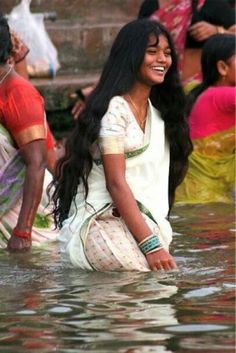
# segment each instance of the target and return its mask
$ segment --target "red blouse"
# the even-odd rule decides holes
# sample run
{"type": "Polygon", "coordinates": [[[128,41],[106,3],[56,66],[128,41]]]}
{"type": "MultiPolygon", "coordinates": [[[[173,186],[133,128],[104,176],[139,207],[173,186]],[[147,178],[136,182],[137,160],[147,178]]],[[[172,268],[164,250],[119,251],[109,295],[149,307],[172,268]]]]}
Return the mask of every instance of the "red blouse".
{"type": "Polygon", "coordinates": [[[54,147],[54,139],[46,121],[44,106],[44,100],[32,84],[23,78],[17,75],[5,80],[0,87],[0,122],[8,131],[19,147],[32,141],[40,139],[45,139],[46,141],[47,148],[50,149],[54,147]]]}

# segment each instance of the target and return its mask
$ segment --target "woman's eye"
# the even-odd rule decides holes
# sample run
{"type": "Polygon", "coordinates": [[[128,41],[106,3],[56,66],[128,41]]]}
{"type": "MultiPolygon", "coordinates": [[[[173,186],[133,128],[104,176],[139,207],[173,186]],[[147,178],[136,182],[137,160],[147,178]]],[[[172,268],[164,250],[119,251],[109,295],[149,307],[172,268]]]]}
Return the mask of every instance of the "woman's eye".
{"type": "Polygon", "coordinates": [[[153,55],[157,54],[156,53],[156,50],[149,49],[148,51],[147,49],[147,53],[153,55]]]}

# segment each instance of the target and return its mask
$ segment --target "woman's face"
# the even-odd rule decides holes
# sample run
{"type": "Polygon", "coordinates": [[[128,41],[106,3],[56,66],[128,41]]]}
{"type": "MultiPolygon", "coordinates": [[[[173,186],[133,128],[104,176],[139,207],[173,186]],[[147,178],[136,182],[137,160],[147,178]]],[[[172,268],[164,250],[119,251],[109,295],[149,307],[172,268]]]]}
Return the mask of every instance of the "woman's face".
{"type": "Polygon", "coordinates": [[[141,65],[139,72],[139,80],[149,86],[153,86],[153,85],[162,83],[164,80],[166,74],[172,63],[171,50],[167,39],[164,35],[160,35],[158,43],[157,44],[157,39],[155,35],[150,35],[149,40],[143,62],[141,65]]]}

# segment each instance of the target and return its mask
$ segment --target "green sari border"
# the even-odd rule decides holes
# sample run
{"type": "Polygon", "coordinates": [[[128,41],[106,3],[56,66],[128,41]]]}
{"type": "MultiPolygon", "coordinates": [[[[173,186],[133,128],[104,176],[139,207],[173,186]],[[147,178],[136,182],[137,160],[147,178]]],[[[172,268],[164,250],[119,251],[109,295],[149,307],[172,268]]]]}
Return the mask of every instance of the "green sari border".
{"type": "MultiPolygon", "coordinates": [[[[149,145],[149,144],[146,145],[136,150],[127,152],[124,153],[125,157],[125,159],[129,159],[130,158],[135,157],[146,151],[149,145]]],[[[102,160],[100,159],[96,159],[95,158],[94,163],[98,166],[102,164],[102,160]]]]}
{"type": "Polygon", "coordinates": [[[157,223],[150,211],[139,201],[136,200],[139,210],[152,220],[156,225],[157,223]]]}
{"type": "MultiPolygon", "coordinates": [[[[80,229],[80,235],[83,246],[85,249],[85,239],[87,238],[87,234],[89,229],[89,226],[92,221],[96,216],[100,214],[104,211],[108,209],[111,205],[111,203],[107,203],[100,209],[86,219],[85,220],[81,226],[80,229]],[[83,237],[82,233],[85,228],[86,230],[86,231],[83,237]]],[[[87,261],[93,270],[97,271],[97,269],[93,267],[87,257],[85,252],[84,251],[84,255],[87,261]]]]}

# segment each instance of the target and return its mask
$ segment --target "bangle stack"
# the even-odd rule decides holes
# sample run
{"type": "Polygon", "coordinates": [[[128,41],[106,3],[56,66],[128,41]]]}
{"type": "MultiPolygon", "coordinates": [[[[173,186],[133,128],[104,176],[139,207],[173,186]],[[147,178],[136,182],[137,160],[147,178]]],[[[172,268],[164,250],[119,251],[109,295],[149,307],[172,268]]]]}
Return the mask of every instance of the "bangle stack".
{"type": "Polygon", "coordinates": [[[12,234],[15,236],[22,238],[31,238],[31,232],[29,231],[20,231],[15,228],[14,227],[12,234]]]}
{"type": "Polygon", "coordinates": [[[139,247],[142,252],[146,255],[162,249],[163,247],[157,235],[153,234],[151,234],[151,235],[147,237],[138,244],[139,247]]]}

